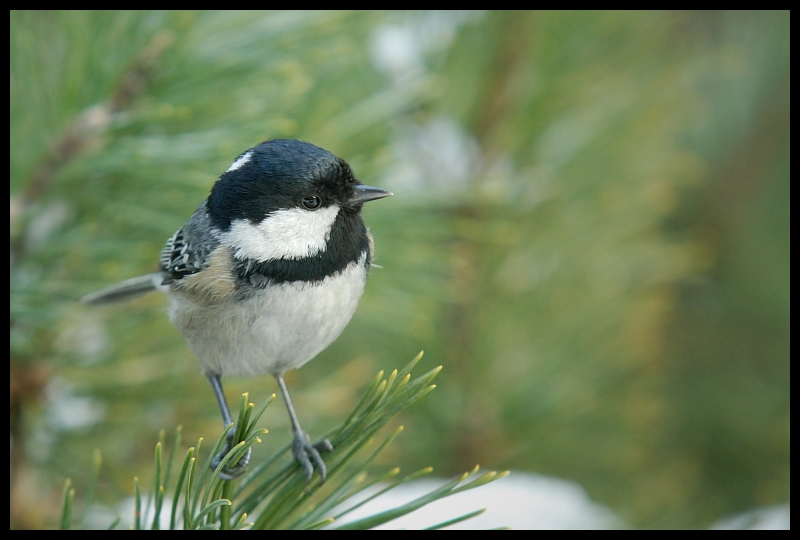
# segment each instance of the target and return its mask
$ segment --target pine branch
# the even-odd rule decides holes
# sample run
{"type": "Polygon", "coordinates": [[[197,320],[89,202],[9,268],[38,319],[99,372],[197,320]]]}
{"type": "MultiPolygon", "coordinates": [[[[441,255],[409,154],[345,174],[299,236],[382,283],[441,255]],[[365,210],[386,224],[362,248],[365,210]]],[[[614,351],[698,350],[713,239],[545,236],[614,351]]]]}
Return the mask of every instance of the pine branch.
{"type": "MultiPolygon", "coordinates": [[[[430,473],[433,469],[427,468],[398,479],[399,467],[372,477],[367,470],[376,458],[403,430],[402,425],[392,431],[369,453],[363,453],[374,441],[378,433],[401,411],[420,399],[435,387],[431,382],[441,369],[436,368],[412,380],[411,371],[421,358],[422,352],[401,371],[394,370],[386,379],[381,371],[369,385],[352,413],[342,425],[327,435],[334,445],[334,451],[326,455],[328,478],[323,488],[318,479],[306,484],[304,473],[295,461],[282,459],[289,450],[288,444],[256,467],[242,481],[221,479],[218,474],[227,463],[235,463],[252,446],[259,443],[267,430],[254,427],[275,396],[271,397],[257,410],[243,393],[235,436],[238,442],[213,471],[209,467],[211,459],[224,443],[227,431],[220,436],[201,468],[197,465],[202,439],[185,453],[175,483],[170,478],[180,443],[181,427],[177,429],[166,463],[162,463],[163,439],[156,444],[153,480],[143,513],[139,479],[134,479],[135,509],[133,528],[159,528],[166,523],[170,529],[318,529],[324,527],[336,528],[336,521],[391,489],[430,473]],[[376,484],[392,483],[357,504],[350,501],[376,484]]],[[[478,477],[478,466],[474,470],[411,502],[343,525],[342,529],[367,529],[390,521],[446,496],[483,485],[507,474],[491,472],[478,477]]],[[[74,490],[67,480],[61,524],[64,529],[70,526],[74,490]]],[[[441,528],[478,515],[479,511],[444,520],[431,528],[441,528]]],[[[97,453],[89,491],[89,504],[98,478],[100,459],[97,453]]]]}

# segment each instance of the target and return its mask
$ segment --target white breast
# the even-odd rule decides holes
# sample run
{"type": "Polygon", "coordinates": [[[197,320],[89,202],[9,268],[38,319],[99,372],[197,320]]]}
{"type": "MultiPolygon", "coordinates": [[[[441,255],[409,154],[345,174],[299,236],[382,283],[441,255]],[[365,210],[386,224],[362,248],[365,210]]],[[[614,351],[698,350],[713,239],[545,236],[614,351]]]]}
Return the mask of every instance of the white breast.
{"type": "Polygon", "coordinates": [[[367,273],[365,253],[358,261],[350,264],[342,271],[315,284],[297,282],[268,287],[244,302],[234,303],[228,301],[210,306],[198,305],[185,296],[174,292],[170,294],[169,314],[172,322],[177,327],[199,359],[205,372],[236,377],[248,377],[266,374],[276,375],[301,366],[313,358],[337,338],[351,319],[365,286],[367,273]]]}

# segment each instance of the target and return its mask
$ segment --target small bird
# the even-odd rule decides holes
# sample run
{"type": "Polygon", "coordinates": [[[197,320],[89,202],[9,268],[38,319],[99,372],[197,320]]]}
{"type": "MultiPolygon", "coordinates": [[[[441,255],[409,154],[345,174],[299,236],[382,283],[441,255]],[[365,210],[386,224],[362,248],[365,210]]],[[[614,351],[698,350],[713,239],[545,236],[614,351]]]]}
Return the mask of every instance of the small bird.
{"type": "MultiPolygon", "coordinates": [[[[345,161],[310,143],[287,139],[268,140],[242,153],[214,184],[208,197],[181,228],[169,239],[161,253],[159,271],[119,283],[83,297],[86,304],[102,304],[128,300],[157,289],[168,296],[168,316],[198,358],[217,398],[225,428],[234,423],[222,389],[221,377],[254,377],[269,373],[276,378],[287,407],[293,431],[293,454],[310,482],[315,465],[324,483],[327,468],[319,452],[333,450],[327,438],[313,444],[301,427],[284,380],[285,372],[302,366],[331,344],[348,324],[363,293],[374,250],[372,237],[360,216],[363,203],[392,195],[390,191],[361,184],[345,161]]],[[[249,452],[234,466],[222,469],[221,477],[231,480],[243,474],[250,457],[249,452]]],[[[233,445],[231,429],[221,452],[215,456],[212,465],[215,469],[233,445]]]]}

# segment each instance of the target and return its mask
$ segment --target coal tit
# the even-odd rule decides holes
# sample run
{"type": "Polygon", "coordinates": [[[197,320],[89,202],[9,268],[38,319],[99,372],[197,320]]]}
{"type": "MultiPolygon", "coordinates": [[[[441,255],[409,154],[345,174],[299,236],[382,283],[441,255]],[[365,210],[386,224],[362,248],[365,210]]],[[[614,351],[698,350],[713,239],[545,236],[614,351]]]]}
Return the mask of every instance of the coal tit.
{"type": "MultiPolygon", "coordinates": [[[[82,298],[88,305],[127,300],[156,289],[168,295],[168,316],[195,353],[215,392],[226,429],[233,422],[221,385],[222,376],[249,377],[271,374],[276,378],[289,413],[293,434],[293,454],[310,481],[315,465],[323,482],[327,471],[319,452],[333,450],[327,439],[313,445],[300,425],[283,378],[286,371],[306,364],[338,337],[352,317],[364,289],[373,253],[373,240],[361,217],[362,203],[392,195],[389,191],[360,184],[345,161],[306,141],[269,140],[242,153],[215,183],[208,198],[167,242],[160,256],[160,271],[128,280],[82,298]]],[[[249,460],[249,453],[234,466],[223,469],[222,478],[230,479],[241,475],[249,460]]],[[[211,465],[216,467],[232,445],[230,430],[227,444],[211,465]]]]}

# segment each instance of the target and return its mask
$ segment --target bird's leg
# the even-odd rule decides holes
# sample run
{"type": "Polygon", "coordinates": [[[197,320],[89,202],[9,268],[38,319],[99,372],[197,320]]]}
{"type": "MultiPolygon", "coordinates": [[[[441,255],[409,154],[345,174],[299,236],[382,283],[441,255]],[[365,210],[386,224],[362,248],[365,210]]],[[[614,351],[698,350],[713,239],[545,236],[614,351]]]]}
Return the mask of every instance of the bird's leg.
{"type": "Polygon", "coordinates": [[[320,474],[320,483],[324,483],[327,472],[325,464],[319,452],[324,451],[329,452],[333,450],[333,446],[328,439],[324,439],[316,443],[312,444],[308,436],[302,429],[300,425],[282,374],[276,376],[281,391],[290,417],[294,437],[292,448],[294,458],[299,462],[305,473],[306,481],[310,483],[315,465],[320,474]]]}
{"type": "MultiPolygon", "coordinates": [[[[219,375],[213,374],[208,376],[218,402],[223,419],[224,429],[227,429],[233,422],[229,408],[223,392],[221,380],[219,375]]],[[[227,480],[231,480],[236,478],[243,474],[249,462],[251,453],[249,448],[246,453],[239,459],[235,466],[231,467],[227,464],[219,473],[220,478],[227,480]]],[[[227,432],[225,442],[218,454],[213,457],[210,467],[215,470],[231,449],[238,441],[234,442],[233,439],[236,430],[233,428],[227,432]]]]}

